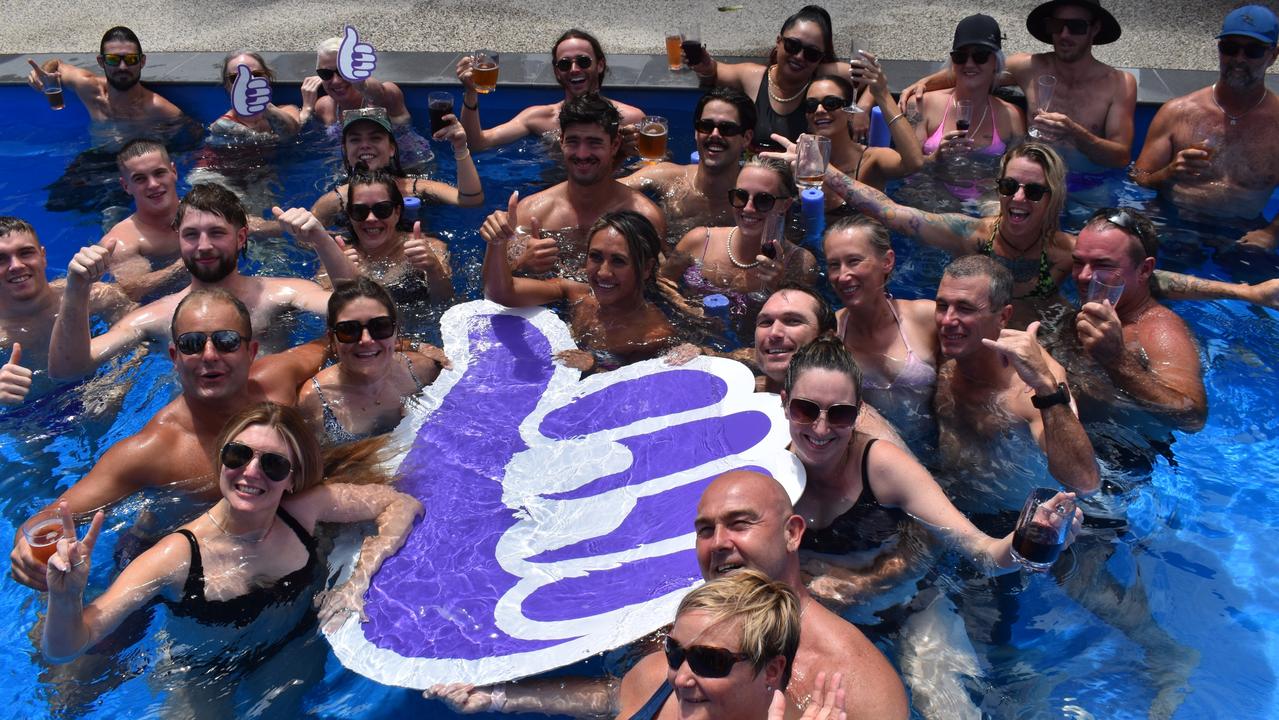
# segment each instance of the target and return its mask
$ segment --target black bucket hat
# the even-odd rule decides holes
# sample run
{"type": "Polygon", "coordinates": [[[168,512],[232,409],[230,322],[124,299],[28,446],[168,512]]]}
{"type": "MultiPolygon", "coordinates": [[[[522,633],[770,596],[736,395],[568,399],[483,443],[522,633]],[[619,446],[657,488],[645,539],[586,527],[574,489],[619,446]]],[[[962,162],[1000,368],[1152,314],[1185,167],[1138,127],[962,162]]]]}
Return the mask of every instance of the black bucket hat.
{"type": "Polygon", "coordinates": [[[1074,6],[1084,8],[1093,14],[1094,21],[1100,23],[1101,27],[1093,41],[1094,45],[1110,44],[1121,37],[1121,27],[1113,15],[1101,6],[1099,0],[1051,0],[1036,7],[1028,16],[1026,26],[1031,35],[1043,43],[1052,44],[1052,37],[1047,30],[1046,23],[1056,8],[1062,6],[1074,6]]]}
{"type": "Polygon", "coordinates": [[[955,30],[952,51],[967,46],[984,46],[996,51],[1001,50],[1002,33],[996,20],[992,17],[982,14],[977,14],[966,17],[960,21],[955,30]]]}

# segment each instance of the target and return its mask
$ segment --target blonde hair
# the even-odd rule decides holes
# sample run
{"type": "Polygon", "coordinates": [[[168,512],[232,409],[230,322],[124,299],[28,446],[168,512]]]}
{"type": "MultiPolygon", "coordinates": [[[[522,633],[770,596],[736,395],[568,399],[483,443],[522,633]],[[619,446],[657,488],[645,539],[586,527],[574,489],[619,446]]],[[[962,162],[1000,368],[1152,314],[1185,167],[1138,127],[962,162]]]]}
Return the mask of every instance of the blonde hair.
{"type": "Polygon", "coordinates": [[[740,651],[748,656],[757,675],[771,659],[779,656],[785,658],[785,665],[778,689],[786,689],[800,637],[800,622],[799,600],[794,590],[784,583],[772,580],[756,570],[744,569],[730,575],[706,583],[685,596],[678,607],[677,616],[693,611],[702,611],[711,615],[715,624],[739,619],[742,634],[740,651]]]}
{"type": "Polygon", "coordinates": [[[1000,166],[999,177],[1004,177],[1012,160],[1022,158],[1030,160],[1041,168],[1045,176],[1045,183],[1050,191],[1046,200],[1045,226],[1042,238],[1045,243],[1051,242],[1060,226],[1060,217],[1067,199],[1066,168],[1064,161],[1050,146],[1036,142],[1028,142],[1009,149],[1004,155],[1000,166]]]}
{"type": "Polygon", "coordinates": [[[323,479],[320,449],[314,434],[301,415],[296,409],[269,402],[262,402],[246,408],[235,415],[226,422],[214,445],[214,471],[219,477],[222,470],[221,449],[228,442],[234,439],[248,427],[260,425],[275,430],[286,442],[293,457],[292,482],[292,492],[298,492],[319,485],[323,479]]]}
{"type": "Polygon", "coordinates": [[[336,54],[340,49],[342,41],[342,37],[330,37],[320,42],[316,49],[317,55],[324,54],[336,54]]]}

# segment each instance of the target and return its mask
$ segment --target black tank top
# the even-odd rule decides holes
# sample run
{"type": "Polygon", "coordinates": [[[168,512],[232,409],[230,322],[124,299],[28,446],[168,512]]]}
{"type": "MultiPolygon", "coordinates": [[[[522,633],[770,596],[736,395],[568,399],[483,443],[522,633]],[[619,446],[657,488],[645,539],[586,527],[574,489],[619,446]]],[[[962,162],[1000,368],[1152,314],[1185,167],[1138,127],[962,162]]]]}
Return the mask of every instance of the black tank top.
{"type": "Polygon", "coordinates": [[[906,513],[898,508],[886,508],[879,503],[872,490],[868,472],[868,460],[871,447],[877,440],[871,438],[864,448],[861,464],[863,490],[854,505],[838,517],[829,526],[819,529],[807,528],[801,539],[801,549],[828,554],[841,555],[872,550],[887,542],[902,531],[900,527],[907,519],[906,513]]]}
{"type": "Polygon", "coordinates": [[[304,590],[314,583],[320,564],[316,544],[312,536],[281,506],[277,508],[277,515],[295,534],[307,549],[308,559],[303,567],[267,585],[254,587],[246,594],[225,600],[206,600],[204,590],[205,582],[199,546],[194,534],[184,528],[175,531],[185,537],[190,545],[191,557],[187,578],[179,602],[165,601],[174,616],[188,617],[206,625],[231,625],[242,627],[249,625],[269,606],[290,604],[296,600],[304,590]]]}

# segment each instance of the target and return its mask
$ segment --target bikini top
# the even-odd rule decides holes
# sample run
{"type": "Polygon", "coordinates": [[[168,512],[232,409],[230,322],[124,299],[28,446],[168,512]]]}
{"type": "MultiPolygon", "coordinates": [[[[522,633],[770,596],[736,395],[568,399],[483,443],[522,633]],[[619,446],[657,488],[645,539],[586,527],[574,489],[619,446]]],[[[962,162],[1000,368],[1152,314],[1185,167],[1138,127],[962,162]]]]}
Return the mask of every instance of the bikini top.
{"type": "MultiPolygon", "coordinates": [[[[389,432],[398,424],[398,420],[389,427],[376,426],[367,433],[359,434],[351,433],[341,424],[316,378],[312,376],[311,383],[322,405],[322,415],[324,435],[322,444],[326,446],[333,446],[353,442],[389,432]]],[[[417,376],[410,358],[404,353],[397,354],[404,359],[411,378],[419,389],[424,385],[417,376]]]]}
{"type": "Polygon", "coordinates": [[[900,534],[900,526],[907,521],[907,514],[899,508],[886,508],[879,503],[872,490],[868,472],[869,451],[876,440],[872,439],[866,443],[861,460],[862,492],[853,506],[833,520],[826,528],[807,527],[801,539],[801,549],[828,554],[842,555],[873,550],[888,542],[900,534]]]}
{"type": "MultiPolygon", "coordinates": [[[[874,390],[911,389],[931,389],[935,387],[937,375],[936,370],[933,366],[920,358],[913,350],[901,324],[900,317],[896,308],[890,298],[888,304],[897,326],[899,334],[907,350],[906,360],[896,377],[886,383],[878,382],[868,377],[863,376],[863,388],[874,390]]],[[[842,325],[840,337],[846,340],[847,326],[847,314],[841,318],[842,325]]]]}
{"type": "MultiPolygon", "coordinates": [[[[1051,273],[1052,266],[1048,253],[1047,243],[1045,243],[1039,260],[1038,279],[1034,287],[1026,294],[1014,297],[1015,299],[1051,297],[1057,290],[1057,284],[1051,273]]],[[[994,252],[994,241],[993,236],[979,243],[978,252],[995,260],[1012,271],[1012,261],[999,255],[994,252]]]]}
{"type": "Polygon", "coordinates": [[[187,539],[192,553],[188,573],[179,602],[165,601],[174,616],[191,618],[205,625],[231,625],[242,627],[249,625],[269,606],[290,604],[297,600],[304,590],[312,586],[322,570],[315,540],[283,507],[278,507],[276,514],[294,533],[306,548],[308,555],[307,563],[302,567],[277,580],[251,588],[246,594],[224,600],[206,600],[205,595],[205,581],[199,545],[193,533],[184,528],[176,531],[187,539]]]}
{"type": "Polygon", "coordinates": [[[658,716],[668,697],[672,694],[674,689],[669,680],[663,679],[662,683],[656,690],[646,703],[634,714],[628,720],[652,720],[658,716]]]}
{"type": "MultiPolygon", "coordinates": [[[[995,157],[1003,155],[1006,149],[1006,145],[1000,136],[992,108],[992,102],[988,96],[987,113],[991,116],[992,128],[992,139],[990,145],[975,150],[976,153],[995,157]]],[[[941,121],[933,134],[926,139],[922,147],[924,155],[930,155],[936,152],[940,145],[944,134],[944,129],[950,108],[953,103],[948,103],[941,121]]]]}

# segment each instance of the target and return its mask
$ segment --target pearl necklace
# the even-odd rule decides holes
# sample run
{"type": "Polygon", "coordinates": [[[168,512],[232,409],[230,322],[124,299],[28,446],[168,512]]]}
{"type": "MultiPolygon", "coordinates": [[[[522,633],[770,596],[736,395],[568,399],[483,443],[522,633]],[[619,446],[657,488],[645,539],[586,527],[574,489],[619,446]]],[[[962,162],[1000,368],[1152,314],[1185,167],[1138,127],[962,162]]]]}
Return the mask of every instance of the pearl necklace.
{"type": "Polygon", "coordinates": [[[743,263],[737,260],[733,253],[731,245],[732,240],[737,230],[735,225],[730,231],[726,241],[726,248],[728,257],[731,263],[738,268],[743,269],[751,269],[757,267],[761,262],[757,260],[750,263],[743,263]]]}
{"type": "Polygon", "coordinates": [[[1217,99],[1217,85],[1214,83],[1211,90],[1211,96],[1214,104],[1230,122],[1232,126],[1237,125],[1239,120],[1243,119],[1246,115],[1257,108],[1266,98],[1269,93],[1264,87],[1260,97],[1254,105],[1239,115],[1232,115],[1226,111],[1217,99]]]}
{"type": "Polygon", "coordinates": [[[768,70],[770,82],[768,89],[768,95],[774,101],[780,104],[784,104],[792,102],[800,98],[801,95],[805,94],[811,84],[811,80],[802,87],[798,92],[791,96],[784,98],[779,96],[773,92],[773,88],[778,86],[776,79],[776,65],[771,65],[768,70]]]}
{"type": "Polygon", "coordinates": [[[272,530],[274,523],[274,518],[263,534],[259,538],[251,540],[244,536],[231,533],[223,526],[209,510],[205,513],[210,519],[213,524],[225,535],[235,540],[252,544],[257,544],[265,540],[272,530]]]}

